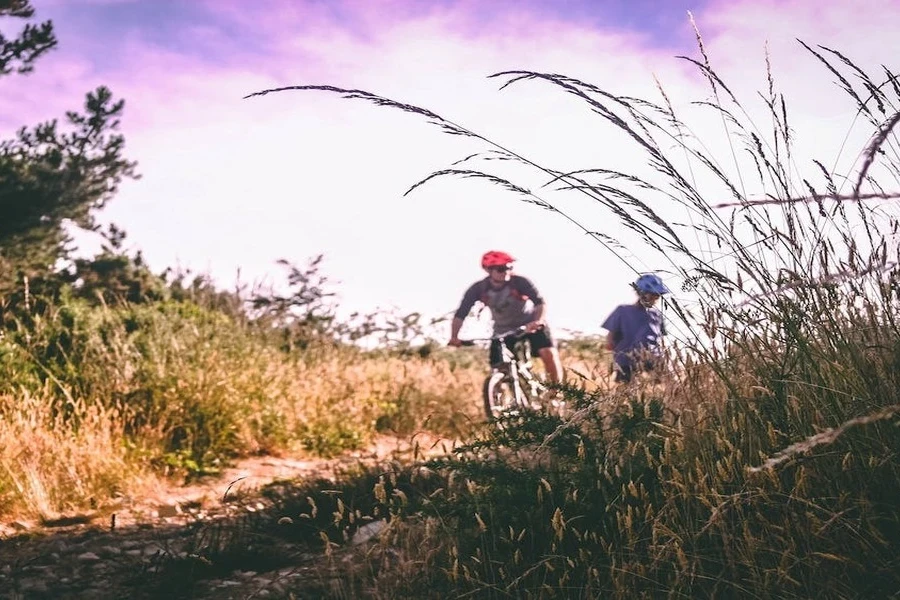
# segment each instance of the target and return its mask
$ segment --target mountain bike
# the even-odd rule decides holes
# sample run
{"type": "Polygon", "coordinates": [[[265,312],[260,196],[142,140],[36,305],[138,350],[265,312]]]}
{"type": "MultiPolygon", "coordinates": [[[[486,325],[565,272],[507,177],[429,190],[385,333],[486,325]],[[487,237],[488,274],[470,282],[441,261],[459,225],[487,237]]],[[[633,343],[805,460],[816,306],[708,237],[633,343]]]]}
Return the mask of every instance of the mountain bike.
{"type": "Polygon", "coordinates": [[[483,398],[485,413],[489,419],[495,419],[504,413],[508,414],[514,411],[519,413],[540,408],[548,389],[532,371],[532,364],[527,351],[526,331],[525,327],[521,327],[487,338],[479,338],[460,340],[463,346],[472,346],[479,342],[497,342],[501,351],[502,362],[492,366],[491,372],[485,380],[483,387],[483,398]],[[507,344],[512,341],[513,351],[507,344]]]}

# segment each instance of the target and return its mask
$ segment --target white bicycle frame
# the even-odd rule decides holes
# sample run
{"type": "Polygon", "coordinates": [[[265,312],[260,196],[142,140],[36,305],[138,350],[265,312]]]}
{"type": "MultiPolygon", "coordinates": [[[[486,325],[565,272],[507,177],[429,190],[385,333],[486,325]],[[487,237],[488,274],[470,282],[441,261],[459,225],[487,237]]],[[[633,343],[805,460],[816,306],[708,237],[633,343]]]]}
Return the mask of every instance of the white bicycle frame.
{"type": "Polygon", "coordinates": [[[471,345],[478,341],[487,342],[499,342],[502,361],[502,366],[492,366],[490,377],[497,373],[501,373],[510,381],[513,393],[513,401],[518,408],[531,408],[530,401],[539,397],[543,386],[531,370],[531,361],[527,356],[521,359],[507,346],[506,339],[512,337],[520,337],[527,331],[524,326],[487,338],[478,338],[464,341],[464,345],[471,345]],[[526,391],[523,387],[523,379],[530,385],[531,389],[526,391]]]}

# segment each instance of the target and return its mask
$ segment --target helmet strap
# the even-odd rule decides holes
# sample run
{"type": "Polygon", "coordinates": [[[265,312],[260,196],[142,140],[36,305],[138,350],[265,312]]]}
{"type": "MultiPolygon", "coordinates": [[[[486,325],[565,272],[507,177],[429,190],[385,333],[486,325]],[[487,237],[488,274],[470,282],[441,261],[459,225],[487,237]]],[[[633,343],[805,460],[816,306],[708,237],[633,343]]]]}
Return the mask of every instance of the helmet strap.
{"type": "Polygon", "coordinates": [[[645,308],[649,308],[653,307],[654,302],[646,299],[648,293],[644,292],[638,292],[639,296],[638,297],[639,304],[645,308]]]}

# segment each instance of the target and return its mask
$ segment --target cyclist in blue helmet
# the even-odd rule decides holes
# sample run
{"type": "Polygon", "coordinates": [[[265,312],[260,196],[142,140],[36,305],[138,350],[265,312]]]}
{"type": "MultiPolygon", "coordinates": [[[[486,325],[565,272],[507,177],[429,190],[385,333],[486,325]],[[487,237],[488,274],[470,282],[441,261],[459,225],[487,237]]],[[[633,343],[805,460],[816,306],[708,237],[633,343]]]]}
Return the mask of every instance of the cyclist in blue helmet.
{"type": "Polygon", "coordinates": [[[613,352],[615,375],[615,381],[621,383],[629,383],[637,372],[654,370],[660,361],[662,353],[661,343],[666,331],[662,313],[655,306],[661,296],[670,292],[659,276],[652,274],[644,274],[631,284],[638,296],[637,303],[617,306],[601,326],[608,331],[607,340],[608,348],[613,352]]]}

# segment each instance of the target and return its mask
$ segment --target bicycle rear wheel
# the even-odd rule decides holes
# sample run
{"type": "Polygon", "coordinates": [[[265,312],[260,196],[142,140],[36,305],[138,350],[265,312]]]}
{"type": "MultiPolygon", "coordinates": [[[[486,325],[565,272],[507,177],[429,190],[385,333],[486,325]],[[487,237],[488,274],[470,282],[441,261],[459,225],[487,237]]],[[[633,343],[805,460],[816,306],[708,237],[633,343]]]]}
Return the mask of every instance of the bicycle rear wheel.
{"type": "Polygon", "coordinates": [[[483,390],[484,409],[486,414],[489,419],[497,418],[505,411],[516,405],[515,392],[512,382],[506,373],[498,372],[494,372],[485,380],[483,390]]]}

